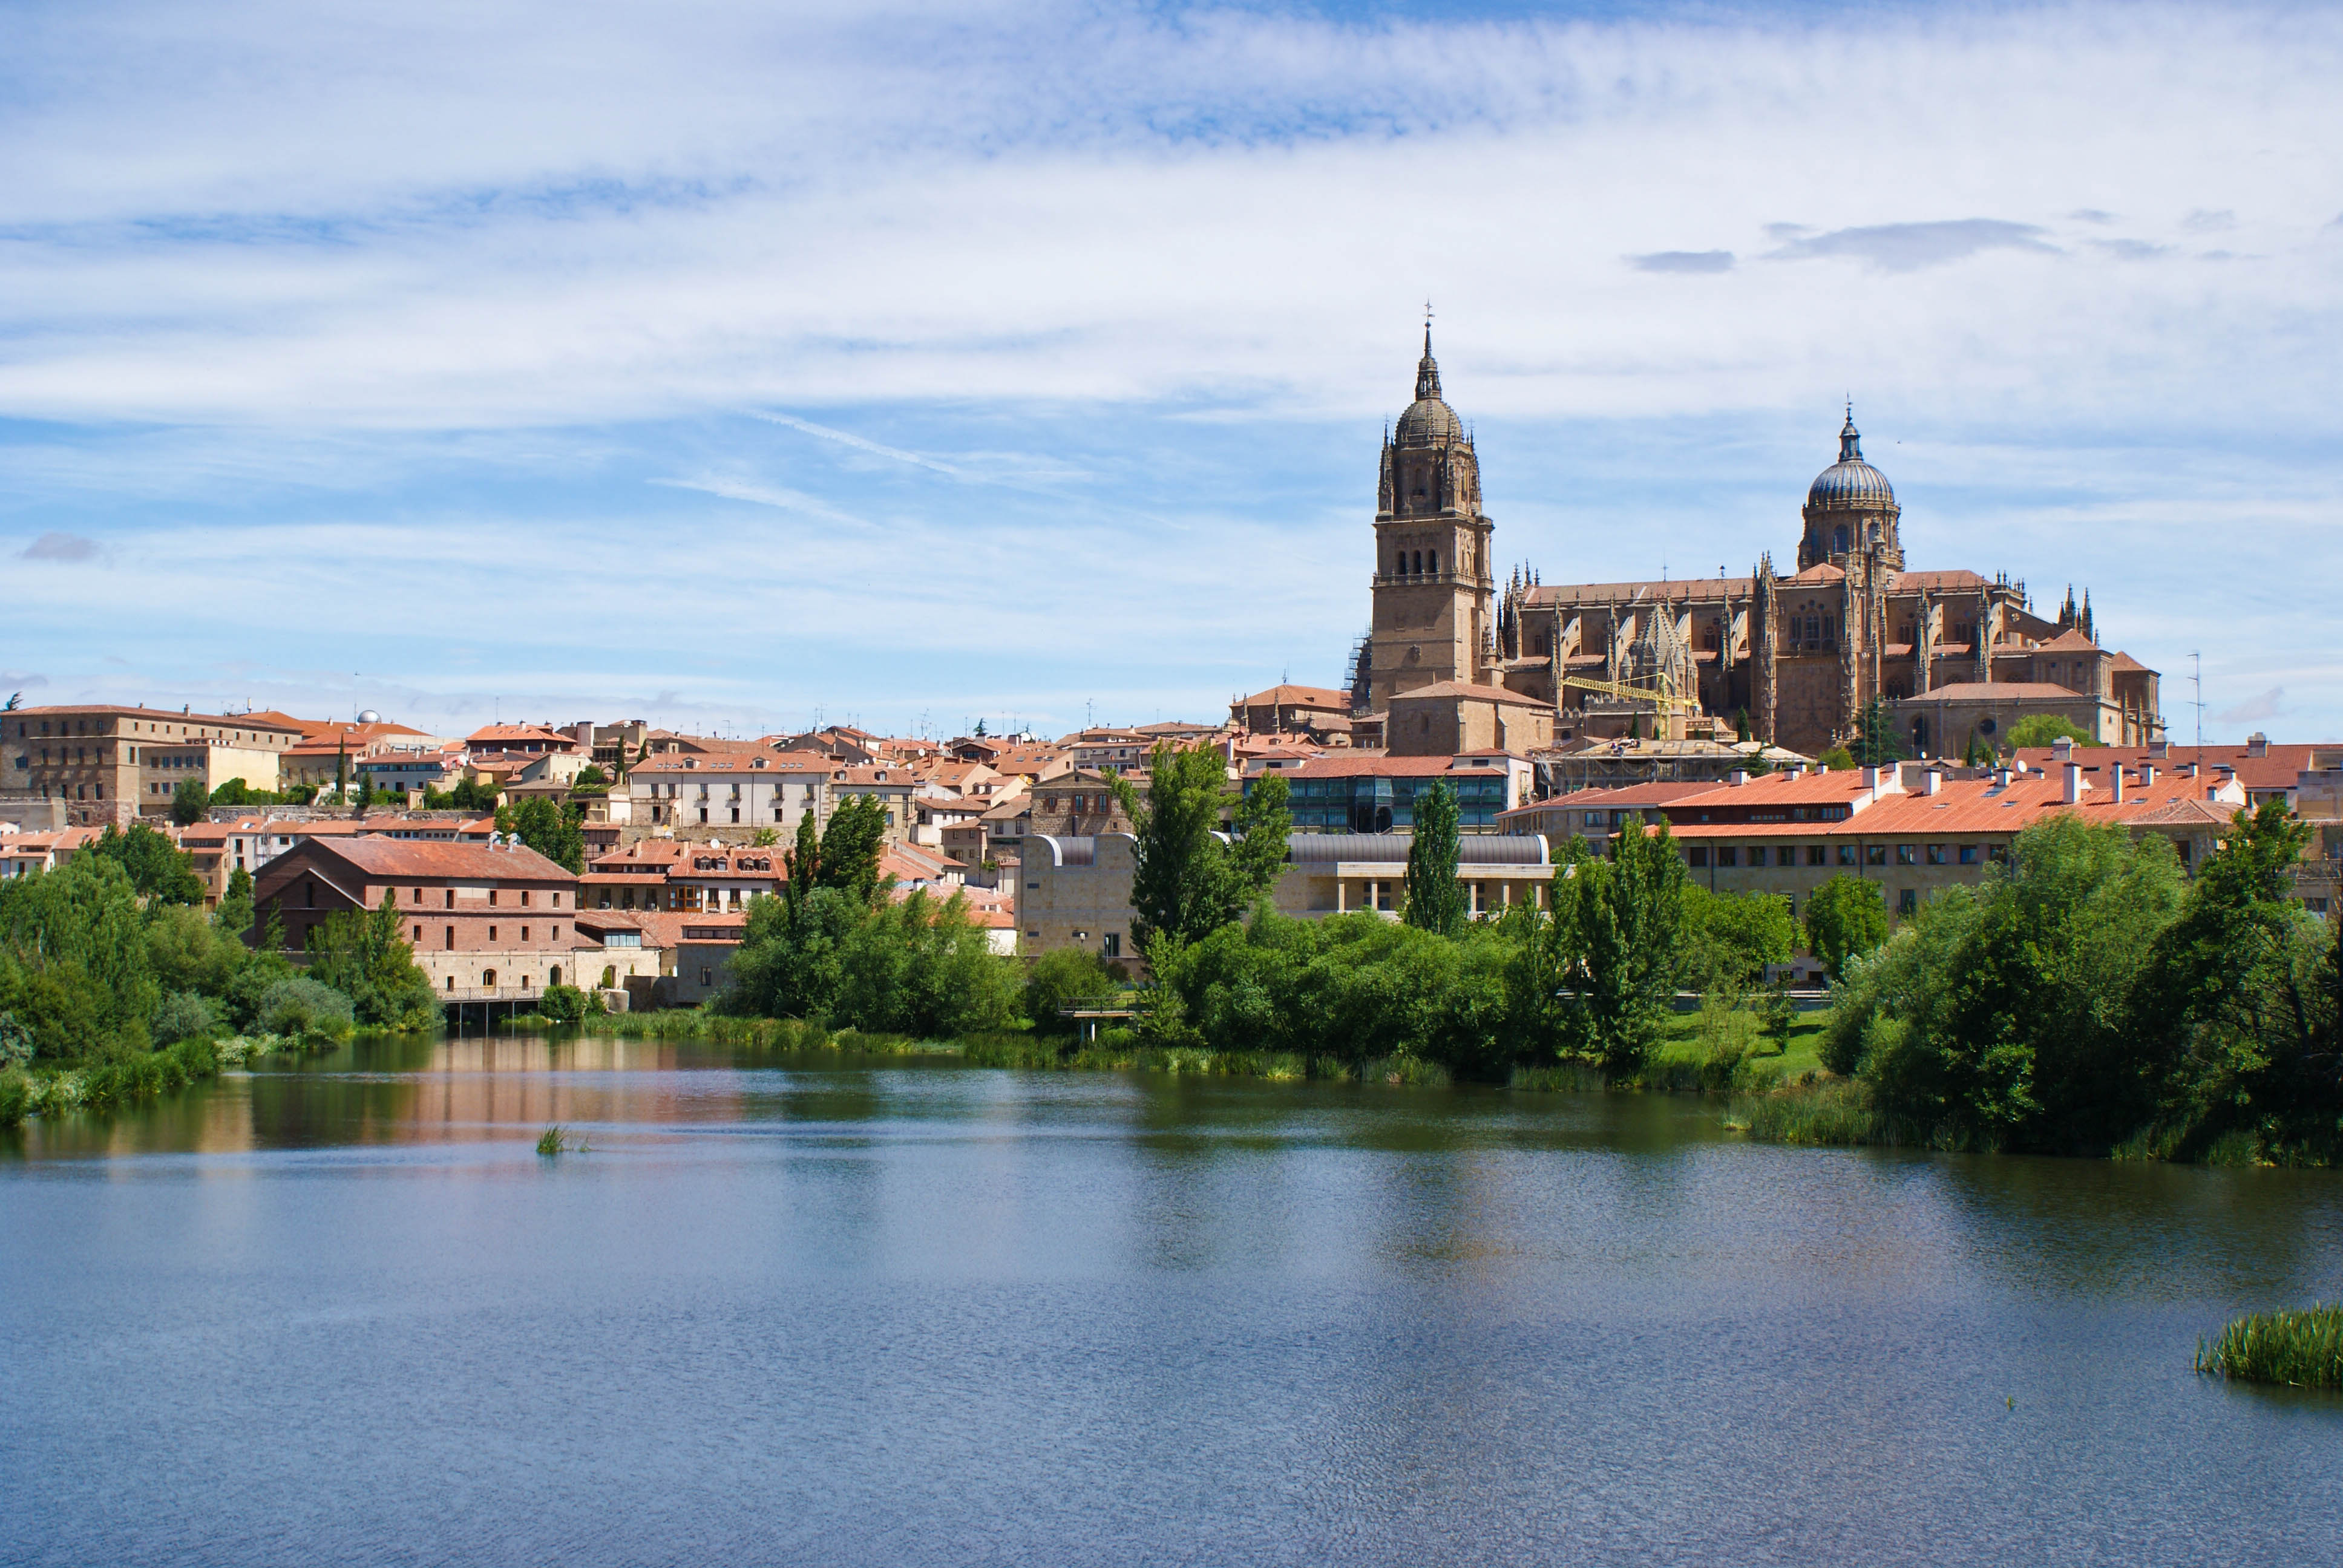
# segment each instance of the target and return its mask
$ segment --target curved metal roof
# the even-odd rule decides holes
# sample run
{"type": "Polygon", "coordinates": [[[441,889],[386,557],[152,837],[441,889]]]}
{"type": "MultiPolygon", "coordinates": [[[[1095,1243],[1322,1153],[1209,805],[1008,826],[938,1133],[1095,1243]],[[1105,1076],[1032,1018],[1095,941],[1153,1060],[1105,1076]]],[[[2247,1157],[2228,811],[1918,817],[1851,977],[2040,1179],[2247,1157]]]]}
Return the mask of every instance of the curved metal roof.
{"type": "MultiPolygon", "coordinates": [[[[1329,864],[1336,862],[1377,862],[1404,864],[1413,842],[1413,833],[1396,832],[1384,834],[1335,833],[1295,833],[1288,840],[1288,859],[1295,864],[1329,864]]],[[[1544,836],[1524,834],[1466,834],[1460,838],[1460,865],[1544,866],[1551,863],[1544,836]]]]}

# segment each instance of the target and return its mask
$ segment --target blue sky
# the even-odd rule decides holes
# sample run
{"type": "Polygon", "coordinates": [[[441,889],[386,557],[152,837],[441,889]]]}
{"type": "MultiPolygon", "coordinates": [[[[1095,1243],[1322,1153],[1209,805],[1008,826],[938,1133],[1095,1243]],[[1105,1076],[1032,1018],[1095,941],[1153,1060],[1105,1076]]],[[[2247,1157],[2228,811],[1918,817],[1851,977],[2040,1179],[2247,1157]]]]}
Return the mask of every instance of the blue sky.
{"type": "Polygon", "coordinates": [[[1202,716],[1279,677],[1331,685],[1365,618],[1376,438],[1408,395],[1427,296],[1449,396],[1477,432],[1500,550],[1554,581],[1714,573],[1794,549],[1804,486],[1832,457],[1842,396],[1901,496],[1912,564],[2022,575],[2045,604],[2087,585],[2106,638],[2166,672],[2167,715],[2188,735],[2190,652],[2203,652],[2207,738],[2343,736],[2343,21],[2323,8],[1017,5],[836,6],[16,5],[0,72],[0,684],[30,702],[254,703],[325,716],[367,706],[444,733],[502,717],[622,719],[754,733],[827,717],[898,729],[1202,716]]]}

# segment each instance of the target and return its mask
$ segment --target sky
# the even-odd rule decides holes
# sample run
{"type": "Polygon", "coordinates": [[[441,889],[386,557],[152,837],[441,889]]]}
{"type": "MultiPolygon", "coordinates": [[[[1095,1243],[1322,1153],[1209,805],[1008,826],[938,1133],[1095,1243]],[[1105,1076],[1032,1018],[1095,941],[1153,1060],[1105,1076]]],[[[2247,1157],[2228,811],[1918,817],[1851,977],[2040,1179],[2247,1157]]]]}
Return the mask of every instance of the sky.
{"type": "Polygon", "coordinates": [[[491,720],[629,719],[744,736],[841,719],[902,733],[1204,718],[1274,680],[1336,686],[1367,617],[1377,443],[1411,395],[1427,300],[1447,398],[1474,428],[1499,556],[1554,582],[1714,574],[1794,556],[1805,486],[1834,458],[1844,399],[1899,496],[1908,562],[2025,578],[2040,609],[2088,588],[2102,638],[2159,669],[2175,739],[2343,738],[2343,11],[2300,6],[1129,5],[1098,3],[172,5],[15,0],[0,85],[0,698],[383,715],[447,735],[491,720]]]}

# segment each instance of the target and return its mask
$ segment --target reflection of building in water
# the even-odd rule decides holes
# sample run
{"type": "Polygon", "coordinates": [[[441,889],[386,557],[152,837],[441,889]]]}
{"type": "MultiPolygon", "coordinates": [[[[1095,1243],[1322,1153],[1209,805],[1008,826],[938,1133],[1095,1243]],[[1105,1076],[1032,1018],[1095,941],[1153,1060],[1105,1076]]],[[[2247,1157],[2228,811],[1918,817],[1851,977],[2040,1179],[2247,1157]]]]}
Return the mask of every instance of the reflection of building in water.
{"type": "Polygon", "coordinates": [[[558,865],[518,843],[465,844],[363,838],[304,839],[265,867],[255,885],[263,930],[272,915],[281,921],[288,956],[302,959],[309,934],[335,914],[393,907],[416,959],[444,1001],[530,1001],[553,984],[596,986],[623,971],[656,976],[659,958],[638,921],[607,917],[578,922],[577,878],[558,865]]]}

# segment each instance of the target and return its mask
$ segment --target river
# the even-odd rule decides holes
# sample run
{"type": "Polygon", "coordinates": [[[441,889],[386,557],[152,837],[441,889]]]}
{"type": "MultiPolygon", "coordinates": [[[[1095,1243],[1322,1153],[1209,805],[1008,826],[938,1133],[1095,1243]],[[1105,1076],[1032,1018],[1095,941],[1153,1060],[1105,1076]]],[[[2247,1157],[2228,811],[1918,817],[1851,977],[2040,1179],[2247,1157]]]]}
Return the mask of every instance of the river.
{"type": "Polygon", "coordinates": [[[2226,1386],[2190,1372],[2193,1345],[2234,1311],[2343,1296],[2343,1174],[1749,1146],[1701,1100],[965,1070],[944,1062],[737,1059],[716,1047],[478,1039],[364,1046],[286,1070],[237,1074],[134,1111],[0,1133],[0,1560],[10,1563],[1142,1564],[2302,1563],[2343,1561],[2343,1399],[2226,1386]],[[589,1147],[548,1160],[533,1144],[557,1121],[589,1147]]]}

